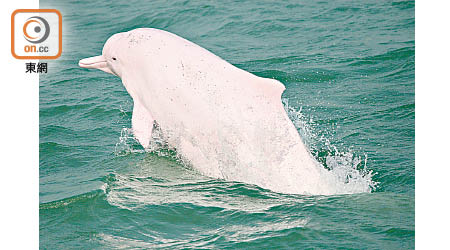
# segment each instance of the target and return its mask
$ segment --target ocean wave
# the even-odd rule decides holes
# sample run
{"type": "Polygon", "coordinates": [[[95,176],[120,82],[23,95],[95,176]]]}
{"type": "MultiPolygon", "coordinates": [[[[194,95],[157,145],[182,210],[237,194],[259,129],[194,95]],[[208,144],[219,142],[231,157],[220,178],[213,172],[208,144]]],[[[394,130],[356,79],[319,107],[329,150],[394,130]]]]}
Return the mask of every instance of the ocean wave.
{"type": "Polygon", "coordinates": [[[57,209],[66,207],[71,205],[78,204],[85,204],[90,202],[98,198],[102,198],[105,197],[105,192],[104,188],[106,187],[106,183],[105,185],[98,189],[89,192],[58,200],[39,204],[39,209],[42,210],[57,209]]]}

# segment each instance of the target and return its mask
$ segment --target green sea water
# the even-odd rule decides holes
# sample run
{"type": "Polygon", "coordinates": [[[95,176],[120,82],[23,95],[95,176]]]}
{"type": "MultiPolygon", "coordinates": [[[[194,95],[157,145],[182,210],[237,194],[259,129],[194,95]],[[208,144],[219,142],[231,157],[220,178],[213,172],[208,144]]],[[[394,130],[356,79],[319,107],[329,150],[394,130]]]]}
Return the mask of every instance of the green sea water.
{"type": "Polygon", "coordinates": [[[48,73],[40,75],[40,145],[40,189],[39,224],[41,249],[268,249],[414,249],[415,227],[414,215],[415,207],[414,127],[415,115],[414,88],[415,52],[414,27],[414,1],[138,1],[66,1],[40,0],[40,8],[55,8],[61,11],[63,18],[63,54],[58,60],[48,61],[48,73]],[[140,27],[151,27],[170,31],[206,48],[236,66],[260,76],[277,79],[287,87],[282,96],[292,119],[308,148],[316,159],[329,169],[344,165],[365,173],[372,171],[371,181],[375,184],[372,192],[329,196],[313,196],[280,194],[248,184],[208,178],[179,163],[170,151],[146,153],[131,135],[132,100],[117,77],[98,71],[78,68],[78,60],[100,54],[104,43],[110,35],[140,27]]]}

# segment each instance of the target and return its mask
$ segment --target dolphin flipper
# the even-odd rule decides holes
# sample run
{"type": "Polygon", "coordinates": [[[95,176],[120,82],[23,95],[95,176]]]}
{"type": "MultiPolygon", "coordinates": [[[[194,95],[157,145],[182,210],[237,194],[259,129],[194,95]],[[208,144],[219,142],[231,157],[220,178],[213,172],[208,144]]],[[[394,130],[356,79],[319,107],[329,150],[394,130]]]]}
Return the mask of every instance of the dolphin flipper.
{"type": "Polygon", "coordinates": [[[153,126],[154,120],[152,116],[142,104],[138,100],[134,100],[134,104],[132,118],[132,125],[133,133],[135,137],[144,148],[147,148],[149,145],[152,133],[153,126]]]}

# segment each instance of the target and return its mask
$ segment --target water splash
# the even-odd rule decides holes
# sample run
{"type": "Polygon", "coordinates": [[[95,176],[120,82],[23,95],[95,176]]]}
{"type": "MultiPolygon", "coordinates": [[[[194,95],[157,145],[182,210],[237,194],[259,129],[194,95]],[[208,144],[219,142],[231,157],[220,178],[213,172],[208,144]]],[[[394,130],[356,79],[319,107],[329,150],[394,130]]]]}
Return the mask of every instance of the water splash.
{"type": "Polygon", "coordinates": [[[335,177],[336,185],[339,190],[339,193],[347,193],[370,192],[373,190],[375,190],[378,183],[373,181],[372,178],[374,174],[372,170],[367,170],[367,154],[362,162],[361,158],[354,155],[350,152],[342,153],[338,152],[334,155],[330,155],[326,157],[326,166],[330,169],[330,173],[335,177]]]}
{"type": "Polygon", "coordinates": [[[122,128],[120,137],[118,142],[116,143],[114,153],[117,156],[124,156],[135,153],[153,153],[161,157],[167,157],[180,163],[185,166],[189,165],[187,160],[177,153],[176,148],[171,146],[166,142],[168,141],[166,137],[163,133],[156,121],[153,126],[151,139],[148,148],[143,149],[140,144],[136,137],[134,136],[132,128],[122,128]]]}
{"type": "Polygon", "coordinates": [[[116,156],[124,156],[128,155],[132,153],[142,153],[146,152],[142,149],[137,148],[139,147],[137,141],[134,136],[131,128],[122,128],[120,138],[119,136],[119,141],[117,142],[115,146],[114,153],[116,156]]]}
{"type": "Polygon", "coordinates": [[[364,154],[364,159],[360,156],[355,155],[350,149],[346,151],[341,151],[334,145],[333,145],[328,137],[321,135],[314,130],[312,117],[308,118],[301,112],[301,108],[297,110],[293,107],[289,105],[289,100],[285,98],[281,100],[289,117],[298,131],[303,141],[310,150],[316,152],[311,154],[321,163],[323,167],[329,171],[329,175],[326,177],[334,187],[336,194],[341,194],[358,193],[375,191],[379,183],[372,180],[372,177],[376,174],[372,170],[368,170],[367,165],[367,154],[364,154]],[[323,156],[319,155],[319,152],[326,154],[323,156]],[[323,145],[324,149],[320,148],[319,144],[323,145]]]}

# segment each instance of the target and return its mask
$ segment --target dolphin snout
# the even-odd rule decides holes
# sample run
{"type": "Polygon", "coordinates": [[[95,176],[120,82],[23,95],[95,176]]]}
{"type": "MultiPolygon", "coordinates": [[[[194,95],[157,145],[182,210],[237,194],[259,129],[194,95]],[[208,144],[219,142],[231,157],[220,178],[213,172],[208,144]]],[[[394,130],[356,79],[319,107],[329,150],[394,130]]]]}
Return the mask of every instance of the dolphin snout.
{"type": "Polygon", "coordinates": [[[100,56],[96,56],[82,59],[79,61],[79,66],[83,68],[87,68],[98,69],[110,74],[117,75],[112,72],[112,71],[108,66],[107,62],[104,56],[102,55],[98,55],[100,56]]]}
{"type": "Polygon", "coordinates": [[[79,61],[79,66],[85,68],[94,68],[99,69],[107,66],[107,64],[105,59],[101,54],[100,56],[96,56],[82,59],[79,61]]]}

